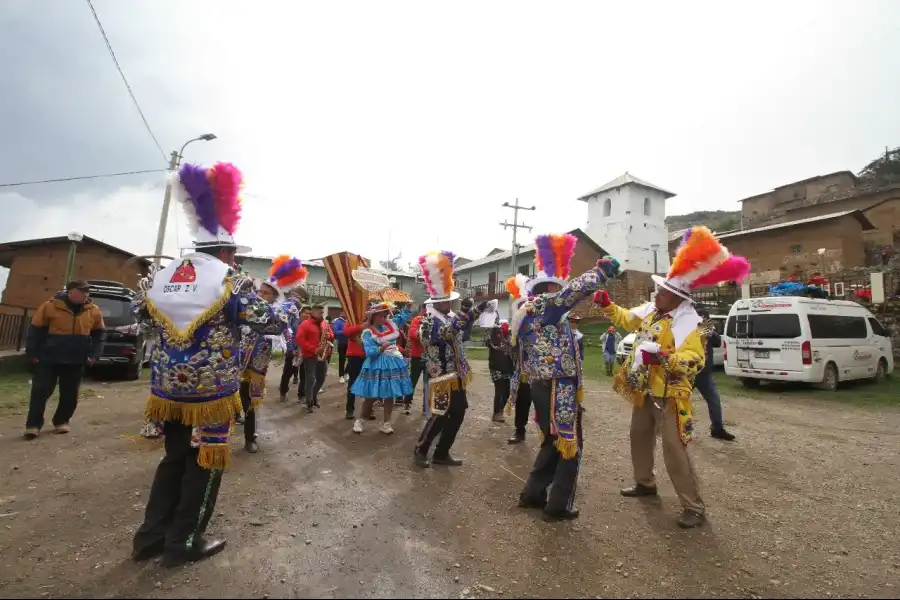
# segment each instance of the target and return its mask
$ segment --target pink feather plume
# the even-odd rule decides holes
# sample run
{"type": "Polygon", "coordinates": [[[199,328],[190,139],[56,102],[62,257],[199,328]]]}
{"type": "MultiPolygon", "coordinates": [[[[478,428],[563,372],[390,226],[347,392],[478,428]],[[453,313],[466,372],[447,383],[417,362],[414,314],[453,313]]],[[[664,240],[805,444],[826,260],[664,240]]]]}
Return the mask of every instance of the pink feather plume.
{"type": "Polygon", "coordinates": [[[219,162],[215,164],[210,171],[209,181],[214,193],[218,218],[222,226],[229,234],[234,235],[240,220],[240,192],[243,179],[242,174],[238,168],[232,164],[219,162]]]}
{"type": "Polygon", "coordinates": [[[745,257],[731,255],[729,258],[715,267],[709,272],[696,279],[691,285],[692,288],[708,285],[713,285],[723,282],[733,281],[740,284],[749,276],[751,269],[751,264],[745,257]]]}

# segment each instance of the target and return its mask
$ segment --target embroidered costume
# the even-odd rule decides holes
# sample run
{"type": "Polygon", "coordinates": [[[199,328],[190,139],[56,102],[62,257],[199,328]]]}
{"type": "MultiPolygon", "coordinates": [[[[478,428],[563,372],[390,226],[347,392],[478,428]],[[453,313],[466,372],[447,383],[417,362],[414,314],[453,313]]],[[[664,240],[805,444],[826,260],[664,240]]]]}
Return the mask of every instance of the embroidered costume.
{"type": "Polygon", "coordinates": [[[667,278],[652,276],[657,285],[657,296],[654,301],[630,310],[614,305],[605,293],[596,294],[595,301],[603,306],[603,312],[617,326],[636,333],[636,338],[631,352],[625,359],[614,381],[614,389],[632,403],[631,448],[636,486],[622,490],[623,495],[631,497],[656,494],[656,482],[653,470],[655,439],[659,428],[663,439],[663,450],[667,470],[685,510],[679,523],[683,527],[695,527],[705,520],[705,507],[699,493],[699,487],[686,447],[692,436],[694,425],[691,402],[693,380],[703,367],[706,359],[705,344],[699,325],[701,321],[691,302],[691,288],[726,281],[740,281],[749,274],[750,264],[744,258],[730,255],[706,227],[695,227],[686,233],[674,259],[667,278]],[[665,312],[657,306],[667,306],[665,312]]]}
{"type": "Polygon", "coordinates": [[[428,380],[430,415],[419,438],[414,455],[417,464],[422,467],[430,466],[427,456],[434,439],[440,434],[441,438],[434,450],[434,463],[457,466],[462,462],[453,458],[449,453],[464,419],[468,405],[466,388],[471,378],[471,372],[462,343],[465,337],[470,335],[473,324],[483,311],[488,310],[488,303],[483,303],[473,309],[471,300],[464,300],[460,312],[453,312],[450,308],[452,300],[460,299],[453,278],[455,255],[450,252],[430,252],[419,258],[419,263],[430,297],[426,302],[426,315],[418,328],[428,380]]]}
{"type": "Polygon", "coordinates": [[[520,496],[521,506],[543,508],[550,518],[574,518],[577,514],[573,504],[582,444],[581,417],[581,403],[583,391],[582,365],[577,343],[566,316],[579,302],[618,274],[618,262],[609,258],[601,259],[593,269],[569,282],[570,264],[578,239],[569,234],[538,236],[535,242],[538,274],[527,283],[529,298],[514,315],[511,325],[511,343],[522,348],[521,370],[528,375],[537,419],[544,438],[532,472],[520,496]],[[547,284],[555,284],[563,288],[558,292],[543,291],[547,284]],[[553,484],[548,498],[547,489],[553,484]]]}
{"type": "Polygon", "coordinates": [[[259,333],[280,334],[284,324],[274,319],[272,308],[255,294],[250,278],[236,274],[220,257],[230,260],[239,248],[233,236],[240,218],[241,171],[229,163],[218,163],[209,169],[185,163],[171,181],[173,196],[186,209],[198,251],[178,259],[142,282],[133,306],[141,318],[150,318],[160,337],[150,356],[150,393],[145,413],[149,420],[163,422],[166,454],[158,466],[143,522],[134,539],[134,558],[141,559],[165,551],[163,563],[171,566],[213,555],[224,547],[224,542],[205,541],[202,536],[213,512],[223,469],[230,461],[229,436],[232,418],[241,408],[238,392],[241,364],[239,329],[244,325],[259,333]]]}
{"type": "MultiPolygon", "coordinates": [[[[242,329],[242,365],[240,387],[240,395],[245,418],[244,425],[245,449],[253,454],[258,451],[256,440],[256,412],[265,397],[266,389],[266,379],[274,343],[283,341],[283,333],[278,335],[265,335],[254,331],[245,325],[242,329]]],[[[274,259],[270,268],[268,279],[257,284],[261,295],[268,295],[275,320],[281,322],[284,330],[288,329],[290,317],[283,309],[280,301],[284,290],[301,284],[307,276],[307,271],[299,259],[281,255],[274,259]]]]}

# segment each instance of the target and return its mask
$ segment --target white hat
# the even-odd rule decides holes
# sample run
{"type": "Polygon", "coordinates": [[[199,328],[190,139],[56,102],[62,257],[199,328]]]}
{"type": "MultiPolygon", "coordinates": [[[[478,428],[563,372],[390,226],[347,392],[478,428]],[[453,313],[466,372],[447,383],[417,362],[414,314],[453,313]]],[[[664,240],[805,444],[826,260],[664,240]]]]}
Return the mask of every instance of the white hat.
{"type": "Polygon", "coordinates": [[[751,264],[743,257],[731,255],[710,230],[703,226],[695,226],[684,233],[681,244],[676,253],[667,277],[651,275],[658,288],[666,290],[684,299],[692,301],[692,289],[707,285],[714,285],[724,281],[732,281],[741,282],[750,274],[751,264]]]}
{"type": "Polygon", "coordinates": [[[570,275],[570,266],[577,241],[576,237],[570,234],[539,235],[535,240],[535,259],[538,273],[526,283],[526,293],[530,296],[534,287],[541,283],[555,283],[565,287],[570,275]]]}

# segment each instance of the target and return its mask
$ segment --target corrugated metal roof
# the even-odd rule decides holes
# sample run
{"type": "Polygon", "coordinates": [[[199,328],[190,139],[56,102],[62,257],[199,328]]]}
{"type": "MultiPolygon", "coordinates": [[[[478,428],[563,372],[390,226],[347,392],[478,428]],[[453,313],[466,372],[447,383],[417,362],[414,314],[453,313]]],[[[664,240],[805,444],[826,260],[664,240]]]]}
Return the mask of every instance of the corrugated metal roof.
{"type": "Polygon", "coordinates": [[[684,228],[673,232],[670,232],[668,237],[668,241],[670,242],[680,238],[684,233],[684,232],[688,230],[688,228],[684,228]]]}
{"type": "Polygon", "coordinates": [[[863,230],[871,230],[875,228],[860,210],[845,211],[782,223],[730,233],[726,233],[718,235],[719,240],[723,239],[763,232],[780,228],[793,227],[809,223],[828,220],[848,216],[852,216],[856,218],[862,226],[863,230]]]}
{"type": "Polygon", "coordinates": [[[633,184],[656,190],[665,193],[668,198],[676,196],[675,193],[636,177],[627,172],[626,173],[612,180],[592,191],[579,197],[578,200],[585,200],[592,196],[606,191],[615,189],[629,184],[633,184]]]}
{"type": "MultiPolygon", "coordinates": [[[[474,260],[468,263],[455,269],[455,273],[464,272],[483,265],[497,263],[511,260],[511,251],[507,250],[496,254],[491,254],[480,259],[474,260]]],[[[521,247],[516,257],[519,257],[535,251],[535,244],[530,244],[521,247]]]]}

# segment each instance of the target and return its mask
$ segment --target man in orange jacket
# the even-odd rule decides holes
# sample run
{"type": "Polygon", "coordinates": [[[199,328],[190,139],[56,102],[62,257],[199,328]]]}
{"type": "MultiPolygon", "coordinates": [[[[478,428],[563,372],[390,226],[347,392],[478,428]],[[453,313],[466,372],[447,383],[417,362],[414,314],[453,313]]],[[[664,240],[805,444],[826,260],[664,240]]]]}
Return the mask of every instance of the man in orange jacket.
{"type": "Polygon", "coordinates": [[[324,350],[323,344],[332,342],[334,336],[330,329],[323,325],[323,314],[324,308],[321,304],[312,307],[310,317],[301,323],[297,330],[296,339],[298,349],[302,354],[302,366],[305,376],[305,394],[308,413],[314,412],[314,408],[319,406],[317,396],[324,382],[324,368],[327,363],[318,360],[317,354],[324,350]]]}

